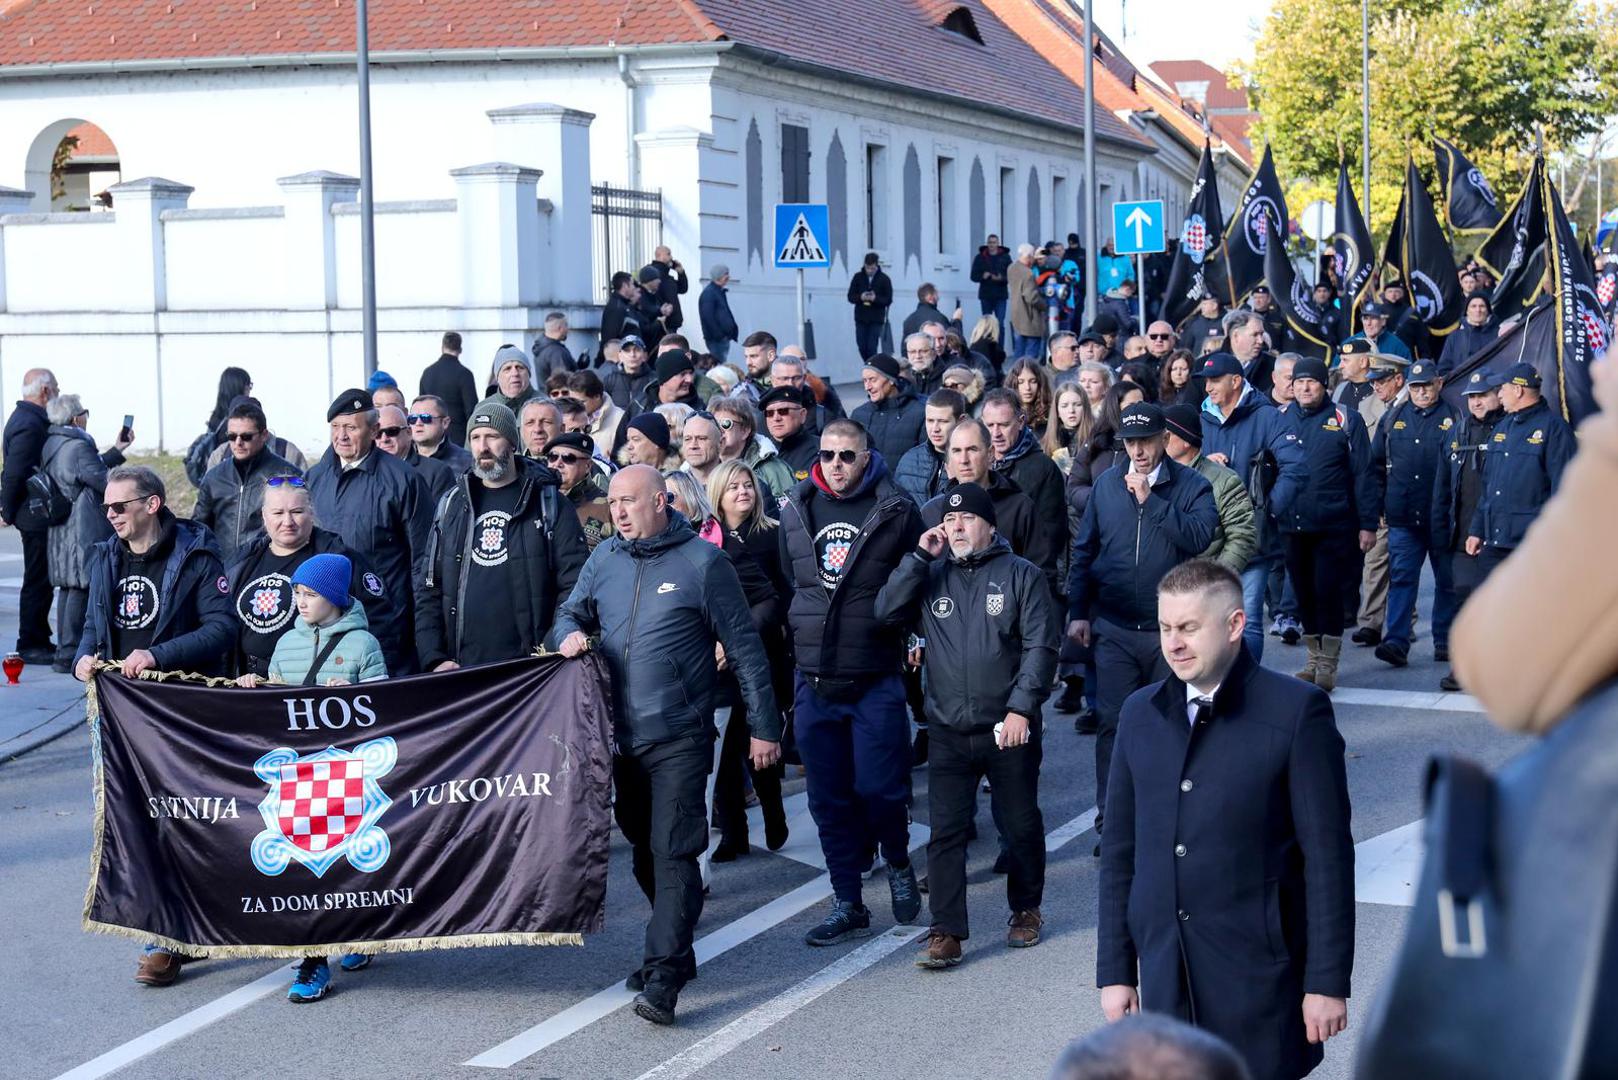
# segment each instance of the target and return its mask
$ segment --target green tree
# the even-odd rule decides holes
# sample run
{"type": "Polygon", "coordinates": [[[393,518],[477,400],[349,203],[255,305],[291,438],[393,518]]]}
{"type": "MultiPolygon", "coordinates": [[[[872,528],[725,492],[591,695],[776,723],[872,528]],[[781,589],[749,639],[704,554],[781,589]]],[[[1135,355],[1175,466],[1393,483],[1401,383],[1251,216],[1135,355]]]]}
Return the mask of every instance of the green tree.
{"type": "MultiPolygon", "coordinates": [[[[1406,154],[1413,151],[1425,175],[1432,172],[1431,138],[1442,135],[1462,147],[1507,200],[1516,194],[1542,127],[1548,149],[1570,147],[1600,131],[1618,105],[1618,37],[1613,0],[1594,5],[1578,0],[1379,0],[1371,8],[1372,228],[1384,231],[1396,207],[1406,154]]],[[[1270,141],[1282,176],[1326,182],[1335,177],[1340,151],[1358,180],[1361,160],[1361,5],[1353,0],[1278,0],[1263,27],[1252,64],[1240,71],[1260,115],[1253,139],[1270,141]]]]}

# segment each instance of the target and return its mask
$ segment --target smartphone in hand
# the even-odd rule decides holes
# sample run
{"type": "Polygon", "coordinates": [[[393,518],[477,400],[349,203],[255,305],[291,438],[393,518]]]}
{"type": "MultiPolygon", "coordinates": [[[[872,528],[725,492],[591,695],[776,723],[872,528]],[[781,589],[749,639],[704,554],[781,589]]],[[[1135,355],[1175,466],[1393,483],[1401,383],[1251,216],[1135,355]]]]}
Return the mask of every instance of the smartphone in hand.
{"type": "Polygon", "coordinates": [[[120,433],[119,440],[123,442],[132,438],[133,418],[132,414],[126,414],[123,419],[123,425],[120,433]]]}

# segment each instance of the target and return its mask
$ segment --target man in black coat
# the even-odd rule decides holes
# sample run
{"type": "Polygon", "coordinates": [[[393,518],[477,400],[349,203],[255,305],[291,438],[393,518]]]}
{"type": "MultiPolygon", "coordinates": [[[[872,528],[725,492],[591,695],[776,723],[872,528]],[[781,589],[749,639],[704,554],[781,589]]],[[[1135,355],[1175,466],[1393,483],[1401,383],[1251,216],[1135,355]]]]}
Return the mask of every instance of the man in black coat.
{"type": "Polygon", "coordinates": [[[1001,245],[998,235],[990,234],[974,258],[970,270],[970,279],[977,284],[982,314],[994,316],[1002,325],[1001,339],[1005,339],[1004,328],[1008,303],[1007,275],[1011,261],[1011,253],[1001,245]]]}
{"type": "Polygon", "coordinates": [[[546,638],[558,606],[571,592],[589,551],[577,515],[560,490],[558,474],[545,465],[516,455],[520,440],[514,415],[498,402],[484,402],[469,421],[474,464],[470,473],[459,477],[438,510],[429,542],[425,574],[419,586],[416,614],[417,647],[423,670],[438,671],[530,655],[546,638]]]}
{"type": "Polygon", "coordinates": [[[1166,456],[1166,423],[1160,406],[1138,402],[1122,412],[1121,432],[1129,461],[1111,468],[1095,481],[1073,544],[1068,585],[1069,636],[1083,648],[1094,643],[1099,727],[1095,746],[1098,832],[1106,819],[1110,764],[1122,707],[1130,694],[1166,673],[1157,640],[1157,582],[1175,566],[1205,550],[1215,534],[1219,518],[1210,483],[1194,470],[1180,465],[1166,456]]]}
{"type": "Polygon", "coordinates": [[[442,497],[452,489],[461,473],[445,461],[423,455],[414,444],[412,426],[407,423],[405,411],[399,406],[387,405],[378,409],[378,448],[402,461],[413,469],[421,479],[426,489],[430,505],[436,508],[442,497]]]}
{"type": "Polygon", "coordinates": [[[534,381],[537,386],[543,389],[551,376],[558,373],[570,373],[576,369],[576,363],[567,346],[569,328],[565,312],[553,311],[545,316],[542,333],[534,342],[532,346],[534,381]]]}
{"type": "Polygon", "coordinates": [[[415,674],[419,669],[413,643],[414,602],[412,585],[423,573],[433,509],[422,479],[405,463],[375,446],[379,423],[368,392],[352,388],[339,396],[327,411],[332,445],[308,474],[307,483],[317,520],[376,569],[400,618],[392,625],[370,627],[380,643],[391,675],[415,674]]]}
{"type": "Polygon", "coordinates": [[[1045,453],[1028,422],[1026,412],[1014,393],[1004,388],[995,388],[985,394],[978,413],[990,434],[994,457],[993,470],[1011,480],[1033,502],[1038,526],[1046,532],[1042,549],[1059,552],[1055,568],[1059,575],[1070,540],[1064,477],[1060,469],[1045,453]]]}
{"type": "Polygon", "coordinates": [[[710,271],[710,281],[699,296],[699,316],[706,350],[721,364],[727,362],[730,346],[740,339],[739,327],[729,305],[727,290],[730,279],[729,267],[723,264],[715,264],[710,271]]]}
{"type": "Polygon", "coordinates": [[[847,294],[847,301],[853,306],[857,348],[862,360],[868,360],[882,348],[882,332],[893,297],[891,280],[881,268],[878,253],[868,252],[861,268],[852,277],[847,294]]]}
{"type": "Polygon", "coordinates": [[[22,539],[24,562],[23,582],[19,598],[19,632],[16,649],[27,663],[54,664],[55,650],[50,637],[49,618],[53,595],[49,572],[48,547],[49,521],[36,521],[23,509],[28,500],[27,481],[39,465],[49,428],[45,405],[59,393],[55,377],[48,369],[31,369],[24,373],[21,398],[5,426],[3,438],[3,464],[0,468],[0,524],[16,524],[22,539]]]}
{"type": "Polygon", "coordinates": [[[951,321],[943,315],[938,306],[940,296],[937,287],[930,281],[919,286],[917,290],[918,305],[904,320],[902,326],[902,336],[906,338],[920,331],[923,325],[929,322],[936,322],[947,327],[951,321]]]}
{"type": "MultiPolygon", "coordinates": [[[[643,316],[639,308],[640,290],[633,275],[623,271],[613,273],[610,283],[611,293],[603,310],[596,365],[606,362],[606,344],[610,341],[621,340],[632,335],[643,342],[647,335],[647,328],[642,325],[643,316]]],[[[627,402],[619,402],[622,408],[627,402]]]]}
{"type": "Polygon", "coordinates": [[[481,397],[472,374],[460,361],[462,339],[459,333],[451,331],[444,333],[440,357],[423,371],[418,394],[436,396],[443,404],[449,419],[447,438],[456,445],[464,445],[466,419],[481,397]]]}
{"type": "Polygon", "coordinates": [[[302,471],[268,449],[266,444],[269,435],[265,415],[257,405],[244,403],[233,407],[226,419],[227,459],[209,469],[199,487],[192,519],[212,530],[225,563],[231,564],[244,544],[263,528],[261,513],[266,479],[273,476],[298,476],[302,471]]]}
{"type": "Polygon", "coordinates": [[[683,325],[683,312],[680,297],[688,292],[689,282],[684,266],[672,257],[671,250],[665,245],[660,245],[655,249],[653,259],[645,269],[655,270],[657,275],[657,299],[660,307],[665,304],[670,308],[663,321],[668,333],[677,333],[683,325]]]}
{"type": "Polygon", "coordinates": [[[1157,586],[1162,652],[1174,674],[1133,694],[1126,704],[1113,761],[1101,860],[1097,982],[1109,1021],[1143,1009],[1174,1015],[1226,1039],[1242,1053],[1257,1080],[1296,1080],[1323,1061],[1321,1043],[1345,1029],[1354,949],[1354,852],[1342,740],[1328,696],[1315,686],[1260,667],[1242,645],[1244,615],[1240,581],[1229,569],[1199,558],[1174,569],[1157,586]]]}
{"type": "Polygon", "coordinates": [[[911,384],[902,377],[899,363],[894,357],[880,353],[867,358],[862,369],[862,382],[868,401],[854,409],[851,418],[863,428],[871,446],[887,460],[896,463],[911,449],[924,440],[925,404],[916,394],[911,384]]]}
{"type": "Polygon", "coordinates": [[[447,432],[449,424],[447,407],[443,399],[431,394],[421,394],[411,402],[411,411],[406,418],[410,423],[412,445],[420,455],[444,463],[458,476],[471,467],[471,455],[460,445],[449,440],[447,432]]]}

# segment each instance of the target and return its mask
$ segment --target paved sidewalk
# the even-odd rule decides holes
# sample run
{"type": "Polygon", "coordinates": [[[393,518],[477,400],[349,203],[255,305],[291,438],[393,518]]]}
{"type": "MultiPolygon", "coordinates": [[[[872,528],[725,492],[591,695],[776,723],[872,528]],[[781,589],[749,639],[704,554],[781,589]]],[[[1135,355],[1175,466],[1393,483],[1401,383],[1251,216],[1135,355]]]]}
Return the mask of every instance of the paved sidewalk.
{"type": "MultiPolygon", "coordinates": [[[[31,665],[25,668],[17,686],[8,685],[0,675],[0,765],[72,730],[84,723],[84,686],[71,676],[53,672],[49,665],[31,665]]],[[[22,562],[20,538],[14,529],[0,529],[0,653],[11,651],[16,644],[18,603],[22,562]]]]}

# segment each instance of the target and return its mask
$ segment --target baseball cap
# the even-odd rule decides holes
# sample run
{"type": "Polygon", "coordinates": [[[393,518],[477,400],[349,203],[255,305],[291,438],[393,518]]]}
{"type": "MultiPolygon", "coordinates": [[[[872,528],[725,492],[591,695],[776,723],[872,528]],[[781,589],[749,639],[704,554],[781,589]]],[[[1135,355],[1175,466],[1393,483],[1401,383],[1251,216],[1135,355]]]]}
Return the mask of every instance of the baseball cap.
{"type": "Polygon", "coordinates": [[[1122,410],[1119,435],[1125,439],[1150,437],[1163,433],[1166,429],[1164,412],[1157,404],[1139,402],[1122,410]]]}

